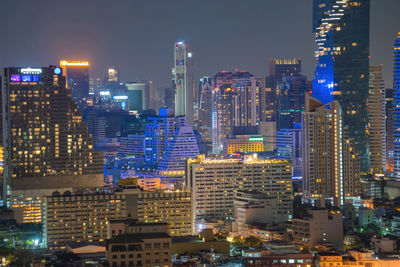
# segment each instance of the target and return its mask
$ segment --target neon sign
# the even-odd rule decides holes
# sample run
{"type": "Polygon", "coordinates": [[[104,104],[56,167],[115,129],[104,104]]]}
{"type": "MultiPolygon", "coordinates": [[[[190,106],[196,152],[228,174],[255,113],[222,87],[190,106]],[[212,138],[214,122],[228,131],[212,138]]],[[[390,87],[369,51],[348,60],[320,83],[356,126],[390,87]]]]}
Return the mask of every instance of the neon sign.
{"type": "Polygon", "coordinates": [[[21,68],[20,72],[23,74],[40,74],[42,73],[42,69],[40,68],[33,68],[27,67],[29,68],[21,68]]]}

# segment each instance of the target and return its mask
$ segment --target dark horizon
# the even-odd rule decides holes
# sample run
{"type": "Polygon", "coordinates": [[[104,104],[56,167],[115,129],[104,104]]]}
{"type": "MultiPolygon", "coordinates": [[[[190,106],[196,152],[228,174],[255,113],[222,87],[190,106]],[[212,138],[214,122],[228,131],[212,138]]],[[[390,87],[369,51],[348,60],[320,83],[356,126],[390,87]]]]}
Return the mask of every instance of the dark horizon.
{"type": "MultiPolygon", "coordinates": [[[[158,0],[142,2],[136,1],[118,1],[118,3],[101,0],[76,1],[56,2],[47,0],[38,2],[17,0],[2,3],[0,11],[0,25],[13,25],[3,28],[3,40],[0,44],[0,66],[44,66],[52,64],[58,65],[60,59],[90,60],[91,78],[103,76],[107,67],[116,65],[121,67],[121,80],[152,79],[156,88],[171,86],[171,70],[173,63],[173,46],[175,41],[184,40],[193,43],[195,81],[204,75],[214,75],[222,69],[234,71],[235,69],[246,70],[257,76],[265,76],[268,72],[268,58],[273,57],[287,58],[298,57],[302,58],[302,72],[311,79],[314,75],[314,57],[315,43],[312,31],[312,0],[300,1],[287,0],[275,1],[255,0],[250,3],[236,0],[213,1],[209,0],[199,1],[176,0],[166,1],[158,0]]],[[[389,0],[383,1],[371,0],[371,32],[370,45],[371,65],[383,64],[383,73],[387,87],[392,87],[392,70],[393,42],[400,30],[400,18],[396,15],[400,7],[400,0],[389,0]]]]}

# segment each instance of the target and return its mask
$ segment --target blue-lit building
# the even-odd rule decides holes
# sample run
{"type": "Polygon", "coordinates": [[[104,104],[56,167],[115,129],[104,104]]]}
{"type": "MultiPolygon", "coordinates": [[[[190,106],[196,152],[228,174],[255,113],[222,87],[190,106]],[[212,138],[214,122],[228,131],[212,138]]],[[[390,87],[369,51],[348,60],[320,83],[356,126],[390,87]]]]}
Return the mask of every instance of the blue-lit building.
{"type": "Polygon", "coordinates": [[[302,132],[300,124],[296,124],[294,129],[281,129],[277,131],[277,156],[280,158],[287,159],[292,161],[292,165],[293,171],[292,173],[293,177],[300,178],[302,177],[302,132]]]}
{"type": "Polygon", "coordinates": [[[356,149],[360,152],[361,164],[361,170],[369,170],[369,154],[366,130],[368,116],[366,106],[366,102],[368,95],[369,61],[369,41],[370,9],[370,0],[349,0],[345,1],[333,0],[313,0],[313,31],[315,35],[318,48],[315,54],[317,62],[313,84],[313,96],[325,104],[334,100],[338,100],[343,110],[344,124],[349,126],[349,133],[351,137],[354,137],[356,149]]]}
{"type": "Polygon", "coordinates": [[[301,114],[304,110],[305,98],[305,93],[312,93],[312,82],[307,80],[307,76],[299,74],[292,74],[294,75],[283,76],[281,82],[278,82],[277,87],[279,93],[277,97],[278,98],[277,105],[278,106],[277,113],[277,129],[290,129],[294,128],[294,123],[301,123],[301,114]]]}
{"type": "Polygon", "coordinates": [[[400,178],[400,31],[398,37],[395,41],[394,46],[394,67],[393,82],[394,104],[394,170],[396,178],[400,178]]]}
{"type": "Polygon", "coordinates": [[[197,141],[192,128],[187,122],[185,117],[174,117],[171,111],[166,109],[160,109],[160,113],[158,117],[149,117],[146,125],[144,141],[145,169],[148,171],[162,171],[165,176],[167,171],[177,172],[180,171],[184,171],[185,166],[185,162],[187,159],[196,157],[199,153],[197,141]]]}

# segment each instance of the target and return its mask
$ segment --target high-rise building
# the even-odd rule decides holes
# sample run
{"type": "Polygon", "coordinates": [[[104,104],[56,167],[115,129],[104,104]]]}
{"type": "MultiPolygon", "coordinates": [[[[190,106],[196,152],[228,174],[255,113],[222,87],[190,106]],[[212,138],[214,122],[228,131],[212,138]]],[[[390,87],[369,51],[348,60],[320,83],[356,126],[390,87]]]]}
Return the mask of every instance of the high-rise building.
{"type": "Polygon", "coordinates": [[[85,107],[85,103],[86,99],[89,95],[89,62],[85,61],[74,61],[60,60],[60,66],[63,71],[63,73],[66,77],[66,82],[67,88],[71,89],[72,98],[77,102],[79,107],[85,107]]]}
{"type": "Polygon", "coordinates": [[[286,59],[270,58],[269,61],[269,76],[274,78],[274,79],[276,83],[281,82],[283,77],[288,76],[292,76],[301,72],[301,58],[286,59]]]}
{"type": "Polygon", "coordinates": [[[295,75],[300,74],[301,70],[301,59],[294,58],[292,59],[287,59],[269,58],[269,76],[266,77],[265,86],[265,108],[261,110],[263,114],[264,112],[263,120],[270,121],[277,121],[278,109],[278,101],[279,91],[277,87],[278,83],[282,82],[282,78],[286,76],[291,76],[295,75]]]}
{"type": "Polygon", "coordinates": [[[175,175],[182,171],[182,177],[183,175],[186,164],[186,160],[194,158],[199,154],[199,150],[197,142],[192,126],[189,125],[184,117],[176,117],[176,130],[173,134],[171,139],[169,139],[165,150],[162,158],[158,166],[158,171],[165,175],[175,175]]]}
{"type": "Polygon", "coordinates": [[[137,134],[138,135],[129,134],[128,136],[120,138],[120,147],[117,154],[127,159],[131,159],[131,162],[133,162],[134,167],[143,167],[144,163],[144,143],[145,137],[146,136],[137,134]]]}
{"type": "Polygon", "coordinates": [[[316,41],[318,48],[315,54],[317,61],[315,73],[315,79],[313,82],[313,96],[319,100],[324,104],[337,100],[343,109],[343,115],[344,125],[349,126],[349,131],[350,137],[354,138],[355,145],[360,154],[361,164],[362,170],[369,170],[369,161],[368,140],[366,131],[368,115],[366,104],[368,96],[369,62],[369,36],[370,14],[370,0],[348,0],[344,1],[334,0],[313,0],[313,31],[316,37],[316,41]]]}
{"type": "Polygon", "coordinates": [[[260,111],[259,92],[256,83],[256,78],[248,72],[244,71],[239,71],[233,74],[233,73],[226,71],[222,71],[215,75],[212,84],[213,91],[212,94],[212,127],[213,149],[213,153],[220,153],[223,149],[223,139],[232,135],[232,127],[237,126],[256,126],[260,119],[260,111]]]}
{"type": "Polygon", "coordinates": [[[140,112],[146,109],[147,109],[146,102],[146,84],[144,83],[128,82],[125,85],[127,90],[127,94],[129,101],[129,110],[134,111],[138,111],[140,112]]]}
{"type": "Polygon", "coordinates": [[[160,109],[160,116],[148,118],[145,130],[145,167],[149,170],[158,170],[166,174],[170,171],[174,173],[180,172],[184,173],[185,162],[187,159],[196,157],[199,153],[197,142],[193,130],[184,117],[175,117],[168,113],[171,110],[164,109],[160,109]]]}
{"type": "Polygon", "coordinates": [[[304,104],[305,94],[312,92],[312,82],[307,80],[306,76],[298,74],[288,76],[284,76],[281,81],[277,83],[277,89],[278,93],[277,100],[277,129],[290,129],[294,128],[294,123],[301,123],[301,114],[304,110],[304,104]]]}
{"type": "Polygon", "coordinates": [[[303,163],[303,187],[304,197],[309,200],[317,200],[321,201],[320,205],[324,205],[326,199],[330,199],[333,204],[337,206],[341,206],[343,202],[343,155],[342,146],[343,138],[342,111],[338,101],[334,101],[325,105],[316,99],[306,95],[305,111],[302,116],[302,135],[303,139],[302,143],[303,163]]]}
{"type": "Polygon", "coordinates": [[[51,66],[44,68],[4,68],[1,77],[2,111],[1,123],[2,131],[3,175],[3,190],[2,194],[4,201],[13,189],[13,185],[17,182],[32,180],[42,177],[49,179],[57,179],[61,176],[75,176],[91,174],[102,174],[102,156],[94,152],[92,138],[71,96],[71,91],[66,88],[66,80],[60,68],[51,66]]]}
{"type": "Polygon", "coordinates": [[[199,109],[198,113],[200,124],[205,127],[211,128],[212,124],[212,91],[213,91],[211,83],[211,77],[203,77],[200,81],[199,86],[201,93],[199,103],[199,109]]]}
{"type": "Polygon", "coordinates": [[[269,197],[275,198],[279,200],[276,204],[277,216],[283,217],[287,220],[291,218],[292,208],[292,190],[291,165],[289,161],[276,159],[264,160],[257,159],[252,156],[245,157],[244,160],[234,159],[207,159],[202,155],[197,158],[188,161],[186,175],[185,186],[192,192],[193,204],[193,210],[196,221],[207,218],[221,219],[226,220],[232,219],[234,215],[234,200],[236,192],[246,190],[257,190],[269,197]]]}
{"type": "Polygon", "coordinates": [[[394,167],[394,106],[394,93],[392,88],[387,88],[386,91],[386,146],[386,170],[388,171],[392,171],[393,173],[394,167]]]}
{"type": "Polygon", "coordinates": [[[192,44],[185,42],[176,42],[174,50],[174,61],[173,76],[175,88],[175,112],[176,116],[185,116],[189,124],[192,125],[193,123],[193,90],[194,86],[193,75],[193,61],[192,44]]]}
{"type": "Polygon", "coordinates": [[[397,178],[400,178],[400,31],[398,37],[395,41],[394,46],[394,65],[393,84],[394,106],[394,173],[397,178]]]}
{"type": "Polygon", "coordinates": [[[359,155],[355,148],[354,139],[349,136],[349,129],[346,125],[343,129],[343,174],[343,191],[345,199],[348,198],[359,197],[361,194],[361,189],[360,166],[360,160],[359,155]]]}
{"type": "Polygon", "coordinates": [[[277,133],[277,154],[279,158],[291,160],[292,164],[293,171],[292,172],[292,176],[298,178],[302,177],[302,141],[303,141],[301,128],[297,128],[295,129],[280,129],[277,133]]]}
{"type": "Polygon", "coordinates": [[[386,126],[385,103],[386,96],[385,95],[385,88],[382,77],[382,65],[378,66],[370,66],[369,81],[369,95],[367,100],[368,108],[368,117],[369,119],[368,130],[370,161],[370,168],[372,172],[379,173],[386,169],[386,144],[385,140],[386,126]]]}

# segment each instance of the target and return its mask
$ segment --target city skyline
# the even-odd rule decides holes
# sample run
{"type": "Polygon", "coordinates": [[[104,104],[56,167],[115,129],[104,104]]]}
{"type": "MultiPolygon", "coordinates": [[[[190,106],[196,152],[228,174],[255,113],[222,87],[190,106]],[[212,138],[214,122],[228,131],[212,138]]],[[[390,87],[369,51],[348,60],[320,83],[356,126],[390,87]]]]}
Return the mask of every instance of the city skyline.
{"type": "MultiPolygon", "coordinates": [[[[275,57],[284,58],[303,57],[303,73],[310,78],[314,77],[314,60],[315,43],[312,31],[312,1],[253,1],[251,5],[237,1],[220,1],[216,3],[209,1],[199,3],[174,0],[166,2],[160,1],[145,3],[126,1],[112,4],[104,1],[96,1],[96,9],[91,1],[86,1],[77,9],[66,3],[15,1],[4,3],[0,13],[0,23],[5,24],[12,19],[15,27],[5,28],[3,35],[9,36],[0,46],[0,63],[2,67],[11,66],[42,66],[59,63],[59,59],[90,60],[90,77],[104,76],[108,66],[121,66],[121,80],[129,81],[146,79],[154,81],[154,88],[170,87],[170,70],[173,66],[173,48],[175,42],[183,40],[193,43],[194,73],[195,81],[204,75],[213,75],[223,69],[236,69],[249,71],[256,76],[265,76],[268,72],[268,58],[275,57]],[[23,28],[28,23],[33,30],[20,34],[14,28],[23,28]],[[40,17],[30,11],[36,9],[44,10],[40,17]],[[30,40],[32,49],[25,46],[25,38],[30,40]],[[57,13],[50,12],[57,7],[57,13]],[[276,27],[276,20],[279,24],[279,31],[276,27]]],[[[383,64],[383,77],[388,87],[392,86],[392,56],[390,51],[399,28],[397,27],[399,19],[395,14],[400,6],[400,2],[395,0],[379,1],[371,1],[371,64],[376,65],[383,64]]]]}

